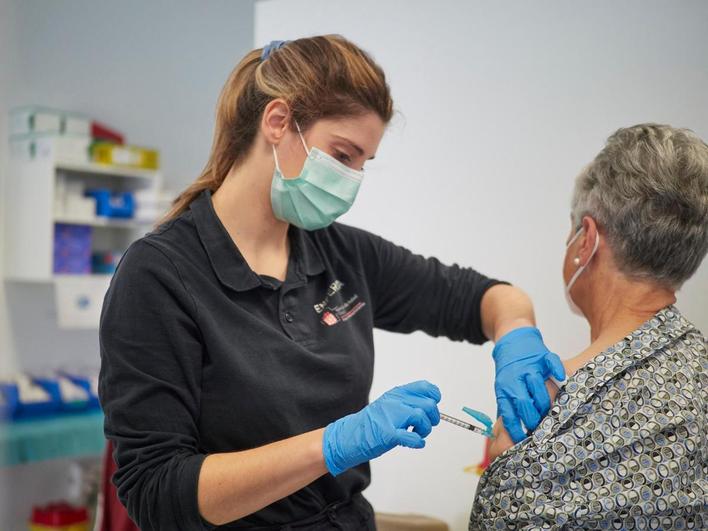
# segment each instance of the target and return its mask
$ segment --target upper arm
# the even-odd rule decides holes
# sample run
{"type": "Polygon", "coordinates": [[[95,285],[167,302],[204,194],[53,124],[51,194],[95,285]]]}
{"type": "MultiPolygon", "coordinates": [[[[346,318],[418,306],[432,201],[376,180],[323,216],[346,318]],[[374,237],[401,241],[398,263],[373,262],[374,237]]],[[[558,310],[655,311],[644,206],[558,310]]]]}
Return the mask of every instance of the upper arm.
{"type": "Polygon", "coordinates": [[[499,283],[470,268],[444,264],[434,257],[425,257],[377,236],[364,231],[356,231],[355,236],[359,242],[362,263],[367,277],[374,304],[374,325],[379,328],[404,333],[420,330],[434,336],[443,335],[454,340],[466,340],[476,343],[484,343],[487,339],[482,329],[481,314],[482,297],[488,288],[499,283]]]}
{"type": "Polygon", "coordinates": [[[125,253],[104,300],[100,330],[101,369],[98,394],[105,414],[105,433],[114,443],[117,468],[114,478],[121,501],[127,506],[130,515],[143,529],[166,528],[181,520],[198,528],[201,524],[196,515],[196,479],[204,456],[200,455],[198,425],[202,352],[198,328],[194,318],[194,304],[174,265],[161,251],[140,240],[125,253]]]}
{"type": "MultiPolygon", "coordinates": [[[[489,457],[491,461],[495,460],[497,457],[510,448],[514,446],[514,443],[503,424],[502,418],[500,416],[494,424],[493,429],[494,439],[491,441],[489,449],[489,457]]],[[[557,386],[550,380],[546,380],[545,383],[552,401],[554,400],[559,390],[557,386]]]]}

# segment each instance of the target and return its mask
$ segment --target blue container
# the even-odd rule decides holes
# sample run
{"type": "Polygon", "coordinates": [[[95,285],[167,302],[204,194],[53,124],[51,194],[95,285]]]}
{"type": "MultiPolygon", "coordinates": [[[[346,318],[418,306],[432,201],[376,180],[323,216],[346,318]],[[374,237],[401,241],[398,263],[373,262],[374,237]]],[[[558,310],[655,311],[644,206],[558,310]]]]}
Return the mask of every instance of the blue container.
{"type": "Polygon", "coordinates": [[[134,214],[135,206],[134,196],[132,192],[113,192],[108,189],[93,189],[85,191],[84,196],[93,197],[96,201],[96,216],[115,218],[132,218],[134,214]]]}
{"type": "Polygon", "coordinates": [[[0,384],[0,390],[4,396],[7,418],[18,419],[42,417],[59,412],[61,408],[61,402],[58,393],[53,393],[42,386],[49,395],[47,401],[31,402],[21,402],[17,384],[4,382],[0,384]]]}
{"type": "Polygon", "coordinates": [[[96,410],[100,409],[100,404],[98,396],[94,392],[89,377],[81,374],[76,374],[63,370],[58,373],[69,380],[74,384],[80,387],[86,391],[88,398],[87,409],[96,410]]]}
{"type": "Polygon", "coordinates": [[[14,417],[18,406],[17,402],[18,400],[17,387],[5,382],[0,382],[0,421],[8,420],[14,417]]]}
{"type": "Polygon", "coordinates": [[[54,273],[91,274],[91,258],[92,228],[89,226],[64,224],[59,223],[55,224],[54,240],[53,269],[54,273]]]}
{"type": "Polygon", "coordinates": [[[113,274],[115,271],[123,253],[116,251],[100,251],[92,253],[92,272],[98,274],[113,274]]]}
{"type": "Polygon", "coordinates": [[[59,381],[56,377],[36,377],[32,379],[34,383],[41,387],[52,397],[52,401],[57,404],[57,410],[61,412],[83,411],[88,409],[90,400],[90,393],[87,391],[85,398],[81,400],[75,400],[69,401],[63,399],[61,391],[59,381]]]}

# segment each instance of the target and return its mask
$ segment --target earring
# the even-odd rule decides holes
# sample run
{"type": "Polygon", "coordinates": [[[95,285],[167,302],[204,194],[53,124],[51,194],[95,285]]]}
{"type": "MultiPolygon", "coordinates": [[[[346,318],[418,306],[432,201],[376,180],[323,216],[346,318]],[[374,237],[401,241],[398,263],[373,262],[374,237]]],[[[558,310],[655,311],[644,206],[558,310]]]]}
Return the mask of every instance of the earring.
{"type": "Polygon", "coordinates": [[[579,257],[575,257],[573,260],[574,265],[579,266],[580,264],[580,259],[579,257]]]}

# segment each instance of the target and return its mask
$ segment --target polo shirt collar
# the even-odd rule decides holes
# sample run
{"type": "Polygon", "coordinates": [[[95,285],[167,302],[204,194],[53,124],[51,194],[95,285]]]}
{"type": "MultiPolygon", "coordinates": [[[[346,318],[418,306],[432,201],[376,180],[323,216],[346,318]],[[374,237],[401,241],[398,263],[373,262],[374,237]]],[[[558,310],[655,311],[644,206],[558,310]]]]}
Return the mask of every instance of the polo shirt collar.
{"type": "MultiPolygon", "coordinates": [[[[236,291],[246,291],[262,285],[261,279],[250,267],[218,217],[213,207],[210,190],[205,190],[191,203],[190,207],[198,235],[206,252],[212,267],[217,277],[222,284],[236,291]]],[[[289,236],[291,244],[291,259],[288,265],[288,270],[292,262],[295,266],[295,271],[299,280],[306,281],[305,275],[314,276],[324,271],[324,264],[317,248],[308,232],[291,225],[289,231],[289,236]]]]}

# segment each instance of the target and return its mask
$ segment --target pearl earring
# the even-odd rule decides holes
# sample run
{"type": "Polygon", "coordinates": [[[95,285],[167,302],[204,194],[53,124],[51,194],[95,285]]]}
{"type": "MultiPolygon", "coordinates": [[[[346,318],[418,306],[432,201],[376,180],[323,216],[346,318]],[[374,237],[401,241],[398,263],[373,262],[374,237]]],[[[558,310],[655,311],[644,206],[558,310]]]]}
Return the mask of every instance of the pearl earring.
{"type": "Polygon", "coordinates": [[[581,265],[580,264],[580,258],[578,257],[576,257],[573,259],[573,263],[577,266],[581,265]]]}

